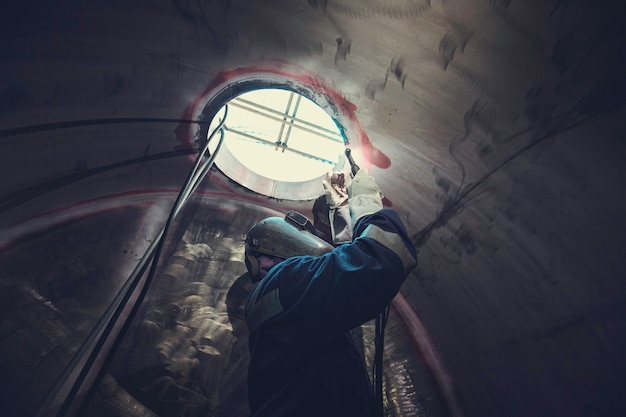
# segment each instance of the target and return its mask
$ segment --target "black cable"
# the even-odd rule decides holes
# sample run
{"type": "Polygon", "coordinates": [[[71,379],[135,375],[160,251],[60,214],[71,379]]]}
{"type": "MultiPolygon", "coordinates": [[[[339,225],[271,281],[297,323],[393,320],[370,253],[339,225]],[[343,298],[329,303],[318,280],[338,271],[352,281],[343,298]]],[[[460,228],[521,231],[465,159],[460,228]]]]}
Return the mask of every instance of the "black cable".
{"type": "MultiPolygon", "coordinates": [[[[592,118],[593,114],[572,114],[571,116],[569,111],[555,117],[554,120],[564,119],[564,125],[553,128],[547,132],[542,134],[520,149],[514,152],[480,178],[475,183],[470,183],[458,191],[456,197],[445,204],[439,214],[434,220],[419,231],[409,237],[417,249],[425,245],[434,230],[446,225],[449,219],[453,217],[456,213],[463,208],[463,204],[470,193],[484,183],[497,172],[521,155],[548,139],[569,130],[581,125],[592,118]]],[[[538,126],[531,125],[510,136],[507,140],[510,140],[525,133],[527,133],[538,126]]]]}
{"type": "Polygon", "coordinates": [[[77,127],[111,124],[146,123],[166,123],[199,124],[208,124],[211,122],[207,120],[175,119],[169,118],[144,118],[139,117],[135,118],[113,118],[95,119],[77,120],[61,122],[56,122],[23,126],[14,128],[0,129],[0,138],[15,136],[23,134],[77,127]]]}
{"type": "Polygon", "coordinates": [[[46,181],[5,194],[0,197],[0,213],[16,207],[45,193],[91,176],[115,169],[136,164],[156,160],[189,155],[197,153],[196,149],[184,149],[159,153],[151,155],[144,154],[143,156],[122,161],[66,175],[46,181]]]}
{"type": "MultiPolygon", "coordinates": [[[[0,212],[13,208],[42,194],[77,180],[109,170],[141,162],[195,153],[194,149],[186,149],[152,155],[145,155],[141,157],[71,174],[43,182],[33,186],[9,193],[0,197],[0,212]]],[[[210,122],[202,120],[159,118],[106,118],[104,119],[96,119],[78,120],[30,125],[0,130],[0,138],[44,131],[79,127],[112,124],[143,123],[159,123],[206,124],[210,122]]]]}
{"type": "MultiPolygon", "coordinates": [[[[173,220],[186,202],[188,197],[197,188],[204,175],[197,175],[201,160],[208,151],[208,145],[215,134],[219,129],[221,133],[220,141],[216,150],[206,163],[201,167],[200,174],[207,174],[220,148],[224,138],[223,126],[228,112],[226,105],[224,118],[211,134],[195,162],[171,210],[165,225],[157,239],[154,254],[146,254],[148,263],[152,258],[151,269],[134,305],[114,341],[79,410],[79,415],[84,411],[107,371],[117,350],[133,319],[137,313],[153,279],[166,235],[173,220]]],[[[108,322],[76,380],[56,416],[61,417],[67,414],[104,345],[111,334],[147,267],[145,262],[140,269],[131,275],[130,283],[125,284],[126,289],[122,298],[113,312],[104,315],[112,314],[108,322]]],[[[65,380],[59,380],[40,409],[40,413],[45,411],[46,404],[58,391],[70,374],[102,328],[103,322],[99,327],[95,328],[88,339],[83,345],[66,370],[65,375],[65,380]]],[[[112,303],[108,311],[116,304],[112,303]]],[[[152,245],[148,251],[154,247],[152,245]]]]}
{"type": "Polygon", "coordinates": [[[373,369],[372,373],[373,379],[373,388],[378,415],[384,417],[383,379],[384,341],[385,330],[389,314],[389,305],[377,317],[375,320],[375,342],[374,340],[375,349],[373,361],[373,369]]]}
{"type": "MultiPolygon", "coordinates": [[[[182,189],[171,211],[153,257],[150,270],[145,282],[128,316],[124,322],[109,351],[94,381],[91,385],[79,410],[78,415],[82,415],[86,412],[90,402],[107,372],[120,346],[140,308],[154,278],[167,233],[177,213],[184,205],[187,199],[191,194],[196,189],[204,175],[196,176],[198,165],[195,165],[186,181],[187,186],[182,189]]],[[[216,151],[204,165],[199,172],[206,174],[211,166],[223,141],[224,135],[223,129],[221,132],[220,142],[216,151]]],[[[200,154],[197,161],[201,160],[200,154]]]]}
{"type": "Polygon", "coordinates": [[[376,412],[379,417],[382,417],[382,412],[383,408],[382,401],[382,386],[381,382],[380,373],[382,369],[380,358],[381,358],[380,345],[381,314],[375,320],[375,337],[374,346],[375,348],[373,362],[373,388],[376,408],[376,412]]]}

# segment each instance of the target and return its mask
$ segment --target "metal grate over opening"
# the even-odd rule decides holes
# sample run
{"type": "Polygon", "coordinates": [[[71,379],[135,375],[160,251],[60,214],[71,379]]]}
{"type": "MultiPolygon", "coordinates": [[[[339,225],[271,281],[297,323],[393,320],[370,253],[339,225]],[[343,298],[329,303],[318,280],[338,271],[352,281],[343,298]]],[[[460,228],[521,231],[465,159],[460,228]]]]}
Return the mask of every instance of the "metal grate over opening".
{"type": "MultiPolygon", "coordinates": [[[[245,93],[228,102],[229,112],[225,127],[225,138],[223,148],[229,156],[222,159],[220,154],[215,163],[230,178],[255,191],[268,195],[274,196],[262,187],[255,188],[255,184],[266,180],[289,184],[296,184],[313,180],[321,177],[341,163],[345,145],[344,139],[340,130],[331,116],[313,101],[295,92],[282,89],[261,89],[245,93]]],[[[297,190],[293,190],[293,195],[282,195],[281,198],[304,198],[297,195],[297,190]]],[[[219,123],[219,117],[215,117],[209,131],[219,123]]]]}

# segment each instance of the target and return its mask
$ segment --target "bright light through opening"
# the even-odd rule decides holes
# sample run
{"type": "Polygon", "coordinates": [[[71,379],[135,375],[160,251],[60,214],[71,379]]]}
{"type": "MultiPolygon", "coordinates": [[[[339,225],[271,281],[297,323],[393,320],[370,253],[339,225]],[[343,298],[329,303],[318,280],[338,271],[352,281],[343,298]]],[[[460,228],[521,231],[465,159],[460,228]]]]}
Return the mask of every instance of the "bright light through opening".
{"type": "MultiPolygon", "coordinates": [[[[242,94],[228,103],[228,114],[225,126],[225,135],[223,147],[227,147],[237,161],[243,166],[254,173],[269,179],[282,182],[298,182],[307,181],[320,177],[335,167],[342,157],[345,147],[342,135],[332,118],[314,102],[295,92],[279,89],[261,89],[242,94]]],[[[209,133],[215,128],[224,112],[220,110],[209,128],[209,133]]],[[[210,149],[212,153],[215,149],[218,140],[213,140],[210,149]]]]}

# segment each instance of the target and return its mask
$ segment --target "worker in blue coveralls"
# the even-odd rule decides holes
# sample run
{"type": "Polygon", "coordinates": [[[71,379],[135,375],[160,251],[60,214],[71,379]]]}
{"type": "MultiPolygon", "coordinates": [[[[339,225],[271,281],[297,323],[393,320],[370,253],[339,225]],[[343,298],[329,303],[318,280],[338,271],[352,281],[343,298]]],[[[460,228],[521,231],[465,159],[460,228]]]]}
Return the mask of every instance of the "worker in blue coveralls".
{"type": "Polygon", "coordinates": [[[250,362],[248,376],[248,393],[250,409],[253,417],[319,417],[352,416],[367,417],[376,415],[376,407],[367,369],[350,334],[350,330],[376,317],[392,300],[410,271],[417,265],[416,252],[396,211],[383,208],[381,191],[373,178],[362,168],[345,188],[338,186],[337,180],[343,181],[343,174],[330,176],[324,182],[328,204],[334,209],[348,205],[353,240],[335,247],[316,236],[314,229],[304,216],[292,213],[285,218],[273,217],[262,220],[251,228],[246,237],[245,261],[252,279],[256,284],[250,295],[246,309],[246,318],[249,330],[250,362]]]}

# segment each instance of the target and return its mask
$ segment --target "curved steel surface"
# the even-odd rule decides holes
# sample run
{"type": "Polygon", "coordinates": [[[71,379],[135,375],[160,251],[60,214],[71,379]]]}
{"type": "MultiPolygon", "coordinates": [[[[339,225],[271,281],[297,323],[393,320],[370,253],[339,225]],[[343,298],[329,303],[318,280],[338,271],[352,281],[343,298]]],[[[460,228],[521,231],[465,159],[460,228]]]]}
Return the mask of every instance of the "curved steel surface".
{"type": "MultiPolygon", "coordinates": [[[[287,79],[324,99],[345,134],[357,163],[373,173],[385,195],[384,204],[400,212],[419,250],[419,267],[411,274],[394,303],[387,336],[386,381],[388,416],[617,416],[626,414],[626,163],[626,39],[623,7],[619,1],[413,0],[199,0],[48,2],[35,0],[3,6],[0,69],[0,371],[5,387],[0,393],[2,415],[55,415],[61,400],[51,394],[66,369],[162,225],[193,160],[193,147],[207,123],[202,118],[207,102],[236,81],[260,77],[287,79]]],[[[248,290],[238,236],[263,215],[294,209],[310,215],[313,201],[284,201],[256,195],[213,169],[173,229],[155,282],[137,319],[98,388],[81,410],[82,414],[106,416],[245,415],[245,341],[239,304],[248,290]]],[[[366,358],[370,354],[372,329],[366,325],[357,332],[366,358]]]]}

